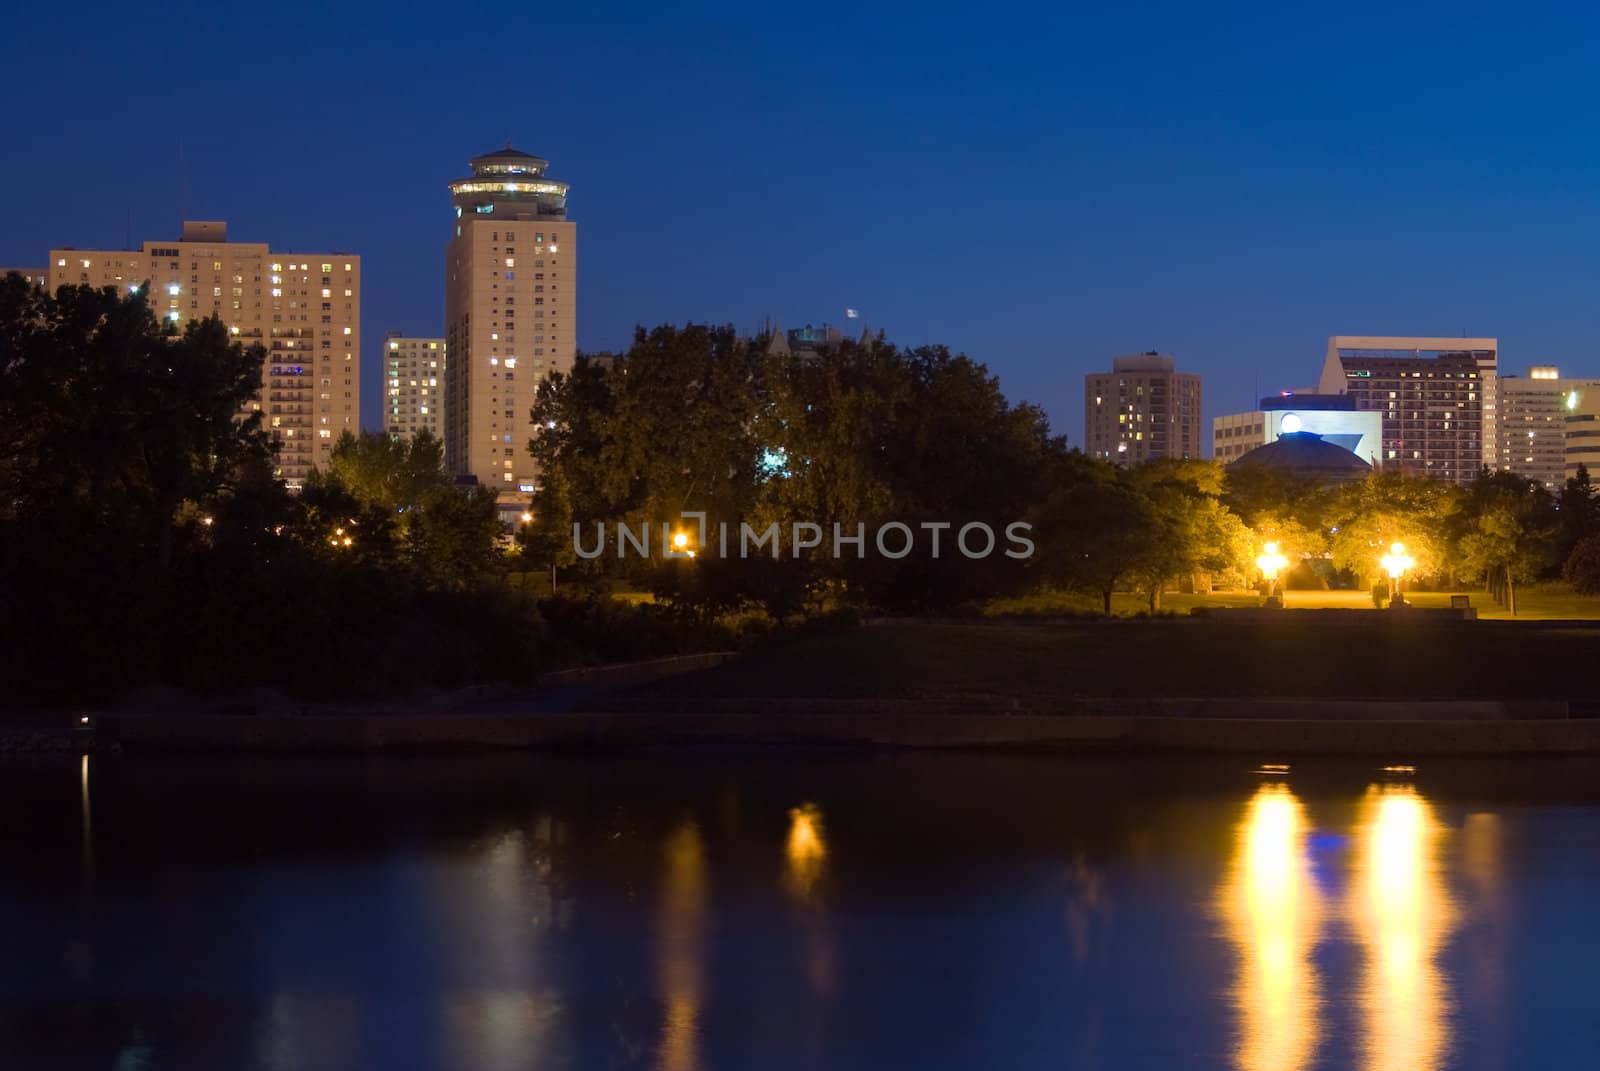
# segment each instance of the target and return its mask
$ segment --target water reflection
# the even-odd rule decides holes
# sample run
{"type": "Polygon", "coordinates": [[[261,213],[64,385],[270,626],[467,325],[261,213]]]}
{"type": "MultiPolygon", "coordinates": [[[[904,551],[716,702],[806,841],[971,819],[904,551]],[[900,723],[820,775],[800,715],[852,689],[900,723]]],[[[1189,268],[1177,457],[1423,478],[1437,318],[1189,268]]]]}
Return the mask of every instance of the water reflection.
{"type": "Polygon", "coordinates": [[[703,837],[698,825],[688,818],[666,839],[663,889],[659,918],[659,982],[665,1009],[658,1050],[660,1071],[693,1071],[701,1066],[699,1051],[700,1014],[704,990],[704,944],[707,914],[707,879],[703,837]]]}
{"type": "Polygon", "coordinates": [[[1425,1071],[1440,1066],[1447,1052],[1449,1000],[1436,958],[1451,928],[1453,908],[1439,872],[1437,853],[1439,825],[1429,804],[1410,786],[1385,785],[1369,787],[1358,820],[1359,859],[1350,894],[1352,923],[1367,956],[1359,997],[1365,1021],[1364,1066],[1371,1071],[1425,1071]]]}
{"type": "Polygon", "coordinates": [[[790,810],[791,823],[786,843],[785,885],[791,893],[801,898],[809,897],[822,871],[826,854],[820,809],[814,804],[807,803],[790,810]]]}
{"type": "Polygon", "coordinates": [[[821,809],[814,804],[807,803],[790,810],[790,826],[785,845],[784,886],[792,901],[802,909],[806,959],[806,977],[814,994],[824,996],[832,992],[835,980],[835,958],[833,938],[818,885],[823,872],[827,852],[821,809]]]}
{"type": "Polygon", "coordinates": [[[1319,985],[1310,957],[1320,925],[1321,901],[1312,878],[1306,844],[1307,827],[1301,802],[1282,784],[1263,785],[1252,798],[1237,831],[1234,861],[1220,894],[1221,912],[1240,955],[1239,972],[1232,994],[1239,1017],[1239,1041],[1235,1064],[1243,1071],[1291,1071],[1308,1066],[1318,1039],[1319,985]]]}
{"type": "Polygon", "coordinates": [[[92,881],[94,866],[92,808],[90,777],[90,756],[86,753],[80,757],[80,769],[79,773],[80,787],[81,835],[82,866],[86,882],[92,881]]]}

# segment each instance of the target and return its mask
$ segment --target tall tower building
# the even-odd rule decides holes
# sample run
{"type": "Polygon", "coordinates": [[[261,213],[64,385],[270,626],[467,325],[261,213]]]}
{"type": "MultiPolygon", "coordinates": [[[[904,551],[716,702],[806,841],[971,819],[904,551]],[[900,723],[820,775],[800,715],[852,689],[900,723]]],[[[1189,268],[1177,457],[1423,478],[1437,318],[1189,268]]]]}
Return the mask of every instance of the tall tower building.
{"type": "Polygon", "coordinates": [[[1125,466],[1161,458],[1196,459],[1203,457],[1201,420],[1202,386],[1200,375],[1176,372],[1174,357],[1153,352],[1114,358],[1112,372],[1085,375],[1085,450],[1089,455],[1125,466]]]}
{"type": "Polygon", "coordinates": [[[178,241],[146,241],[139,250],[52,249],[48,269],[50,289],[79,284],[133,290],[149,285],[149,304],[156,315],[180,327],[189,320],[217,315],[239,343],[263,348],[263,388],[252,408],[263,413],[263,425],[276,443],[278,473],[296,491],[314,466],[325,466],[334,443],[343,432],[359,433],[360,257],[345,253],[273,253],[265,243],[229,242],[224,222],[185,221],[178,241]]]}
{"type": "Polygon", "coordinates": [[[395,331],[385,336],[384,353],[385,395],[384,431],[393,438],[409,439],[424,430],[443,440],[443,398],[447,365],[445,340],[437,338],[410,338],[395,331]]]}
{"type": "Polygon", "coordinates": [[[1333,336],[1329,341],[1318,393],[1353,395],[1359,411],[1378,411],[1383,415],[1382,460],[1385,467],[1398,467],[1409,473],[1466,484],[1476,479],[1483,467],[1498,468],[1496,407],[1497,339],[1403,337],[1333,336]]]}
{"type": "Polygon", "coordinates": [[[534,488],[536,472],[526,446],[534,433],[530,412],[537,386],[549,373],[570,371],[575,357],[576,263],[576,225],[565,215],[568,184],[546,176],[547,161],[509,147],[470,160],[472,176],[450,183],[455,216],[454,233],[447,248],[445,318],[449,359],[445,377],[444,420],[447,467],[458,476],[468,476],[499,493],[503,509],[517,509],[534,488]]]}

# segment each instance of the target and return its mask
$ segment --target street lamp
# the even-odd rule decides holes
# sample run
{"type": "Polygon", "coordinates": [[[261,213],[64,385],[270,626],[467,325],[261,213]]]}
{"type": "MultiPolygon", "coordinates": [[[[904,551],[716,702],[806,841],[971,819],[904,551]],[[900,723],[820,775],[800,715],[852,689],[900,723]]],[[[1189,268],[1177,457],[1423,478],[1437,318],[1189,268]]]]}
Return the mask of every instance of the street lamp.
{"type": "Polygon", "coordinates": [[[1389,553],[1380,558],[1380,563],[1390,577],[1390,591],[1391,607],[1399,596],[1399,583],[1404,573],[1416,564],[1414,558],[1407,554],[1403,542],[1393,542],[1389,553]]]}
{"type": "Polygon", "coordinates": [[[1268,541],[1263,546],[1263,553],[1255,560],[1269,586],[1267,596],[1270,600],[1275,594],[1279,572],[1288,564],[1288,559],[1279,552],[1279,546],[1276,542],[1268,541]]]}

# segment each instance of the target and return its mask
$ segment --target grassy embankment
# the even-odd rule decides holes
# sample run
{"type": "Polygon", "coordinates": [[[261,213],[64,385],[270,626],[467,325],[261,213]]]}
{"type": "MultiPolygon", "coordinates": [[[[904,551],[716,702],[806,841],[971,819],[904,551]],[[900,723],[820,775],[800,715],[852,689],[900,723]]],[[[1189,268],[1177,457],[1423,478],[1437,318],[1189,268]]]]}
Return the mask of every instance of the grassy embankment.
{"type": "MultiPolygon", "coordinates": [[[[1515,620],[1600,620],[1600,597],[1579,595],[1562,585],[1531,585],[1518,592],[1518,613],[1515,620]]],[[[988,617],[1100,614],[1101,604],[1099,597],[1067,592],[1045,592],[992,601],[984,610],[988,617]]],[[[1161,613],[1185,614],[1197,607],[1244,607],[1260,605],[1260,597],[1249,591],[1219,591],[1205,595],[1171,594],[1163,595],[1161,613]]],[[[1361,591],[1288,591],[1285,606],[1290,609],[1375,609],[1369,593],[1361,591]]],[[[1448,607],[1452,594],[1467,595],[1482,620],[1513,620],[1508,610],[1498,605],[1483,591],[1433,592],[1406,592],[1407,602],[1419,607],[1448,607]]],[[[1112,612],[1118,616],[1133,616],[1149,612],[1146,598],[1133,593],[1120,592],[1113,595],[1112,612]]]]}
{"type": "Polygon", "coordinates": [[[1370,619],[1334,624],[1289,617],[1267,624],[1187,620],[1088,621],[1053,625],[886,624],[815,636],[787,645],[758,649],[720,668],[662,681],[616,697],[626,705],[690,710],[704,700],[723,709],[748,699],[755,710],[765,701],[820,700],[926,700],[934,710],[940,701],[1047,706],[1077,697],[1205,697],[1260,696],[1321,698],[1510,699],[1557,698],[1600,701],[1600,678],[1586,671],[1600,644],[1600,626],[1506,622],[1409,622],[1374,612],[1370,619]]]}

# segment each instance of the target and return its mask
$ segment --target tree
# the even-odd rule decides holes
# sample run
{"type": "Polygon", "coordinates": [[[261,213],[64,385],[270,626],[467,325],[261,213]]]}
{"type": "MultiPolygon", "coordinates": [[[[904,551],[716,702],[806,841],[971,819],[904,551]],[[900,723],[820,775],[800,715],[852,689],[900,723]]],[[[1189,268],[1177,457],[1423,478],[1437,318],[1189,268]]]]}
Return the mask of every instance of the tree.
{"type": "Polygon", "coordinates": [[[331,453],[327,471],[313,471],[301,496],[302,513],[297,527],[306,546],[342,561],[357,562],[381,568],[407,569],[428,588],[458,591],[473,588],[498,571],[502,559],[497,543],[502,533],[492,490],[456,486],[442,468],[442,444],[426,430],[409,439],[368,432],[342,435],[331,453]]]}
{"type": "Polygon", "coordinates": [[[1544,566],[1557,525],[1550,494],[1538,483],[1509,472],[1484,473],[1469,489],[1460,509],[1464,529],[1457,542],[1457,553],[1464,569],[1483,578],[1495,599],[1505,601],[1511,613],[1516,615],[1516,583],[1534,578],[1544,566]]]}
{"type": "MultiPolygon", "coordinates": [[[[580,359],[568,376],[552,376],[537,393],[532,413],[537,430],[528,447],[545,477],[561,472],[573,520],[584,526],[676,522],[683,511],[704,513],[707,532],[748,523],[759,531],[806,521],[830,534],[836,522],[849,532],[887,522],[988,523],[997,534],[1043,499],[1065,450],[1035,407],[1009,404],[984,365],[936,346],[904,351],[881,338],[841,343],[801,359],[769,355],[763,342],[742,339],[731,329],[691,325],[638,331],[628,351],[605,363],[580,359]]],[[[758,600],[774,612],[807,600],[839,597],[889,608],[935,608],[985,595],[1021,578],[1017,562],[998,553],[976,562],[950,553],[895,560],[871,553],[839,560],[825,548],[797,557],[788,548],[776,564],[660,568],[607,555],[591,564],[674,600],[716,607],[758,600]]]]}
{"type": "Polygon", "coordinates": [[[1112,595],[1120,581],[1137,571],[1157,552],[1158,522],[1150,501],[1130,487],[1124,475],[1114,470],[1057,491],[1039,508],[1032,519],[1037,531],[1038,552],[1032,564],[1043,582],[1072,590],[1092,592],[1101,596],[1103,613],[1110,615],[1112,595]]]}
{"type": "Polygon", "coordinates": [[[174,599],[173,583],[184,557],[205,545],[203,518],[270,456],[258,415],[239,418],[260,386],[261,351],[242,349],[215,318],[192,322],[180,334],[159,325],[141,293],[67,286],[50,295],[9,275],[0,281],[0,553],[6,591],[0,605],[5,634],[16,639],[4,656],[28,670],[9,679],[69,680],[87,687],[153,676],[162,662],[162,622],[174,599]]]}
{"type": "Polygon", "coordinates": [[[1220,502],[1221,468],[1213,462],[1156,461],[1132,470],[1134,485],[1148,501],[1153,517],[1151,548],[1138,567],[1152,613],[1159,610],[1164,586],[1179,577],[1201,572],[1220,573],[1241,572],[1247,568],[1253,539],[1241,521],[1220,502]]]}
{"type": "Polygon", "coordinates": [[[1559,518],[1558,555],[1564,562],[1579,542],[1589,536],[1600,533],[1600,499],[1586,466],[1579,464],[1573,477],[1569,477],[1559,492],[1555,506],[1559,518]]]}
{"type": "Polygon", "coordinates": [[[532,520],[518,529],[516,538],[524,554],[534,566],[549,569],[552,596],[557,593],[557,569],[576,562],[573,529],[573,516],[568,479],[560,467],[549,470],[542,476],[531,506],[532,520]]]}
{"type": "Polygon", "coordinates": [[[1416,564],[1412,576],[1436,576],[1447,570],[1450,518],[1456,513],[1460,490],[1442,481],[1387,471],[1370,474],[1363,480],[1342,486],[1330,509],[1329,555],[1335,567],[1352,572],[1364,588],[1382,576],[1379,560],[1395,542],[1403,543],[1416,564]]]}
{"type": "Polygon", "coordinates": [[[1267,541],[1276,542],[1291,562],[1326,558],[1328,551],[1330,516],[1337,493],[1326,483],[1263,466],[1234,466],[1226,469],[1223,501],[1253,533],[1257,546],[1267,541]]]}
{"type": "Polygon", "coordinates": [[[1563,577],[1577,593],[1585,595],[1600,595],[1600,535],[1591,535],[1579,540],[1564,563],[1563,577]]]}
{"type": "Polygon", "coordinates": [[[405,558],[413,571],[429,587],[440,590],[465,591],[477,588],[502,571],[503,557],[498,544],[503,531],[494,490],[488,488],[444,486],[425,491],[416,505],[406,510],[403,532],[405,558]]]}
{"type": "Polygon", "coordinates": [[[419,502],[430,492],[451,483],[443,468],[443,449],[441,441],[425,428],[410,438],[395,437],[385,433],[363,431],[357,436],[347,431],[335,442],[327,468],[328,473],[364,505],[400,511],[419,502]]]}

